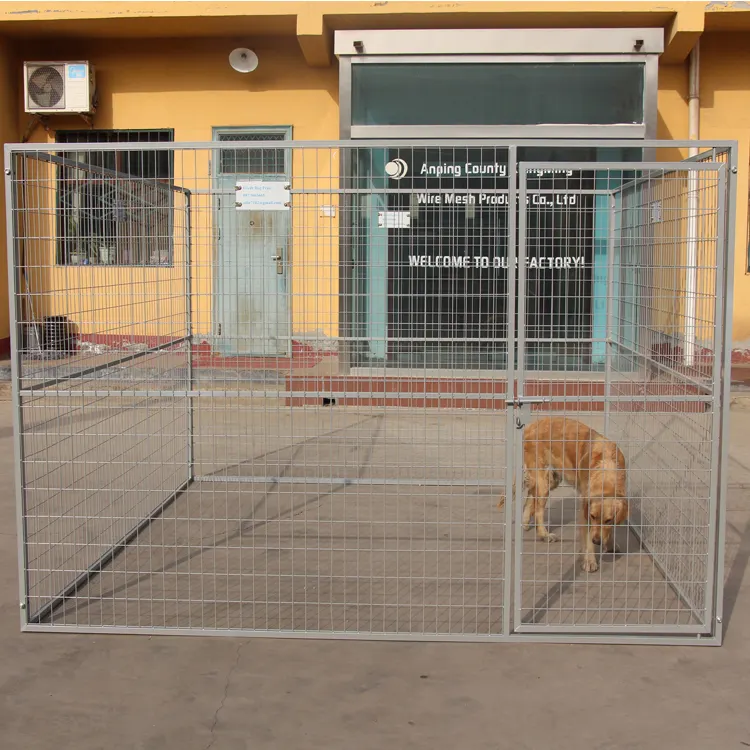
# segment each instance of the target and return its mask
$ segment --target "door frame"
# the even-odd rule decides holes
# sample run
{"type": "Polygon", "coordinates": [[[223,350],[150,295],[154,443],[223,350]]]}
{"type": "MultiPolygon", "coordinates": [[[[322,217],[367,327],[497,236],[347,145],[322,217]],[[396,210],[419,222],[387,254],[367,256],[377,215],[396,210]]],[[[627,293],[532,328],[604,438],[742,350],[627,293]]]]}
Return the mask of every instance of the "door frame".
{"type": "MultiPolygon", "coordinates": [[[[716,527],[722,492],[720,480],[712,479],[705,500],[708,508],[708,550],[704,585],[705,618],[697,623],[613,625],[598,623],[590,625],[523,622],[524,605],[523,554],[543,556],[546,552],[532,551],[539,542],[525,540],[523,523],[524,491],[523,443],[526,426],[533,417],[532,406],[554,400],[564,409],[559,414],[567,417],[567,405],[579,399],[571,395],[539,397],[525,390],[532,380],[525,366],[526,342],[525,308],[528,297],[526,267],[528,212],[522,209],[517,212],[518,242],[513,244],[514,256],[518,258],[518,271],[511,271],[518,282],[517,366],[509,359],[508,380],[508,414],[520,416],[513,430],[512,415],[506,425],[506,486],[505,521],[506,547],[512,551],[512,561],[506,557],[504,603],[506,614],[504,636],[562,637],[576,633],[583,637],[623,631],[659,638],[676,638],[686,635],[715,639],[715,620],[723,592],[720,565],[715,554],[717,540],[716,527]]],[[[606,367],[603,399],[605,432],[610,435],[609,421],[612,404],[630,397],[613,392],[611,384],[616,349],[622,346],[622,313],[613,307],[617,298],[611,293],[617,280],[622,285],[621,262],[617,246],[623,242],[622,203],[623,180],[617,180],[615,185],[600,185],[597,178],[593,192],[606,197],[607,281],[609,292],[606,315],[606,367]]],[[[716,320],[720,319],[720,287],[724,272],[724,260],[730,241],[725,230],[728,164],[717,161],[670,160],[661,162],[645,159],[640,162],[602,160],[595,165],[608,173],[628,171],[633,168],[645,173],[691,172],[717,175],[716,272],[715,276],[716,320]]],[[[528,175],[538,170],[558,168],[578,172],[592,168],[592,162],[518,160],[518,183],[514,186],[521,208],[525,205],[528,194],[536,189],[528,187],[528,175]]],[[[681,585],[663,568],[659,558],[642,535],[642,528],[631,518],[626,527],[638,540],[675,594],[686,601],[693,615],[701,608],[683,594],[681,585]]],[[[720,409],[716,409],[712,421],[712,472],[715,465],[721,427],[720,409]]],[[[635,331],[636,343],[643,328],[654,325],[647,319],[635,319],[626,322],[635,331]]],[[[714,327],[713,350],[715,357],[721,346],[722,324],[717,322],[714,327]]],[[[714,362],[713,397],[720,391],[718,365],[714,362]]],[[[651,176],[630,181],[628,187],[650,180],[651,176]]],[[[640,398],[660,399],[660,395],[644,393],[640,398]]],[[[582,551],[575,542],[575,566],[582,551]]],[[[646,198],[635,209],[650,205],[652,199],[646,198]]],[[[647,236],[646,245],[654,240],[647,236]]]]}
{"type": "MultiPolygon", "coordinates": [[[[241,126],[212,126],[212,143],[217,144],[209,162],[209,173],[211,177],[211,213],[214,230],[213,235],[213,268],[217,268],[221,250],[221,239],[218,234],[220,222],[220,209],[216,197],[220,195],[223,175],[220,168],[220,153],[221,149],[219,137],[223,135],[272,134],[282,133],[284,137],[279,143],[293,141],[293,125],[243,125],[241,126]]],[[[290,215],[289,236],[284,264],[284,275],[286,283],[286,308],[288,331],[286,346],[286,353],[278,356],[291,356],[292,351],[291,338],[292,334],[291,283],[291,273],[292,265],[290,261],[292,224],[290,215]]],[[[221,321],[218,303],[220,296],[218,277],[215,269],[211,282],[211,327],[212,349],[216,348],[215,344],[221,335],[220,331],[221,321]]],[[[290,181],[292,178],[292,153],[289,147],[284,148],[284,172],[290,181]]]]}

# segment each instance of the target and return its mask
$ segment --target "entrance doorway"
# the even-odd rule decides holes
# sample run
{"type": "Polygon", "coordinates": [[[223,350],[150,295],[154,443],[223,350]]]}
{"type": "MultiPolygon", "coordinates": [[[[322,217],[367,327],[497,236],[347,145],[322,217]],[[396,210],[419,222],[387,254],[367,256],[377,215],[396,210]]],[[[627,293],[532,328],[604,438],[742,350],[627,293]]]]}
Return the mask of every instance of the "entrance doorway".
{"type": "Polygon", "coordinates": [[[224,356],[287,356],[290,352],[290,331],[287,275],[288,263],[289,213],[284,211],[238,211],[236,207],[236,187],[240,182],[265,181],[288,181],[291,169],[287,149],[261,149],[252,147],[252,141],[288,140],[291,134],[288,128],[255,128],[251,129],[216,129],[214,139],[221,142],[248,142],[248,148],[226,148],[217,150],[214,192],[218,241],[216,271],[214,277],[214,331],[217,351],[224,356]]]}
{"type": "MultiPolygon", "coordinates": [[[[368,343],[359,349],[359,364],[417,368],[502,369],[507,366],[509,309],[508,304],[509,175],[507,147],[425,148],[416,147],[358,148],[353,183],[362,191],[355,245],[356,337],[368,343]]],[[[538,181],[539,195],[532,196],[526,219],[527,330],[531,331],[532,366],[544,369],[596,368],[597,297],[606,297],[605,282],[595,289],[597,267],[606,261],[606,226],[597,220],[598,211],[606,212],[606,205],[598,206],[596,171],[562,177],[567,190],[560,190],[559,174],[538,181]]],[[[604,149],[550,149],[539,146],[518,149],[519,160],[556,161],[598,161],[604,149]]],[[[641,159],[641,149],[608,149],[607,157],[620,162],[641,159]]],[[[611,172],[606,178],[613,189],[611,172]]]]}
{"type": "MultiPolygon", "coordinates": [[[[352,294],[343,295],[340,308],[356,342],[351,363],[356,366],[495,370],[507,367],[509,318],[508,259],[509,205],[508,145],[517,146],[517,161],[620,162],[653,158],[643,150],[607,147],[607,139],[648,139],[655,135],[656,63],[663,42],[650,30],[405,31],[401,32],[337,32],[335,46],[341,64],[341,136],[360,143],[345,171],[360,194],[354,196],[353,227],[342,227],[351,248],[352,294]],[[443,136],[453,142],[476,140],[476,147],[419,146],[420,139],[435,141],[443,136]],[[545,138],[581,138],[581,148],[549,147],[545,138]]],[[[607,287],[605,272],[607,205],[595,192],[603,178],[613,190],[611,173],[593,172],[570,177],[576,196],[550,195],[550,205],[534,206],[526,218],[527,289],[535,291],[528,297],[525,325],[535,335],[527,342],[535,354],[527,365],[536,369],[595,370],[603,366],[607,287]]]]}

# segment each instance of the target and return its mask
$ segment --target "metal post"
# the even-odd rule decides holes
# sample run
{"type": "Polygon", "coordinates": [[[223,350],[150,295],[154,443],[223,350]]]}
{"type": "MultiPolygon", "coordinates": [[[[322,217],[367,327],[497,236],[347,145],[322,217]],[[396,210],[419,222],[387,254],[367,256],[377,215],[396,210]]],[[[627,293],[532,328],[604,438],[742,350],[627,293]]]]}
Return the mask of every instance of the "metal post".
{"type": "Polygon", "coordinates": [[[517,182],[518,174],[517,147],[511,145],[508,150],[508,200],[507,239],[508,279],[506,350],[506,424],[505,428],[506,468],[504,520],[504,537],[505,551],[503,593],[503,635],[510,635],[512,626],[511,613],[512,609],[514,545],[516,536],[513,510],[519,504],[518,493],[523,497],[523,487],[515,484],[516,443],[513,401],[515,400],[516,309],[516,264],[518,256],[516,241],[518,213],[521,208],[518,198],[517,182]],[[518,491],[514,493],[514,485],[518,487],[518,491]]]}
{"type": "MultiPolygon", "coordinates": [[[[515,378],[515,399],[524,395],[525,363],[526,349],[525,345],[526,311],[526,271],[525,267],[527,230],[527,178],[525,162],[519,162],[518,167],[518,175],[519,185],[517,207],[518,205],[517,276],[518,293],[517,304],[518,316],[515,378]]],[[[519,502],[514,498],[513,540],[514,554],[514,630],[521,626],[523,539],[522,523],[523,517],[523,499],[519,502]]],[[[510,417],[509,422],[511,431],[509,436],[514,454],[514,478],[516,485],[516,493],[524,498],[523,483],[524,478],[522,445],[523,430],[517,428],[515,419],[518,414],[509,404],[510,417]]],[[[516,310],[509,308],[509,316],[513,318],[516,310]]]]}
{"type": "Polygon", "coordinates": [[[613,338],[613,333],[611,325],[612,315],[612,309],[614,302],[614,258],[616,218],[615,210],[616,206],[615,194],[611,193],[609,200],[610,201],[609,210],[607,260],[607,272],[605,324],[605,377],[604,426],[605,436],[610,434],[611,390],[612,360],[614,355],[613,338]]]}
{"type": "MultiPolygon", "coordinates": [[[[4,151],[6,226],[6,248],[8,269],[11,353],[11,373],[13,420],[14,470],[19,578],[21,628],[28,624],[30,613],[29,581],[28,574],[28,531],[26,519],[25,478],[24,476],[23,415],[20,392],[21,366],[19,353],[21,349],[23,322],[18,291],[18,275],[20,267],[19,248],[19,224],[17,218],[17,192],[13,177],[14,157],[10,145],[6,145],[4,151]]],[[[18,158],[25,159],[21,154],[18,158]]]]}
{"type": "MultiPolygon", "coordinates": [[[[192,291],[192,228],[191,217],[192,199],[190,191],[185,191],[185,198],[186,202],[185,215],[186,228],[185,259],[185,285],[186,311],[187,383],[189,392],[194,391],[193,333],[192,310],[193,306],[192,291]]],[[[195,474],[194,443],[194,407],[192,398],[187,398],[188,438],[188,448],[187,457],[188,471],[187,482],[193,482],[195,474]]]]}
{"type": "Polygon", "coordinates": [[[688,184],[687,207],[688,207],[686,249],[685,316],[685,325],[684,364],[691,368],[694,363],[696,339],[697,272],[697,242],[699,199],[697,187],[698,181],[698,174],[691,170],[688,175],[688,184]]]}
{"type": "MultiPolygon", "coordinates": [[[[688,192],[687,201],[688,207],[686,253],[685,313],[684,350],[684,364],[689,367],[693,367],[695,352],[696,334],[697,280],[697,241],[699,197],[697,189],[698,175],[691,170],[688,175],[688,192]]],[[[689,90],[688,94],[689,116],[689,140],[698,140],[700,125],[700,40],[698,40],[690,53],[689,62],[689,90]]],[[[694,158],[698,153],[698,147],[690,147],[689,156],[694,158]]]]}
{"type": "Polygon", "coordinates": [[[712,564],[716,559],[716,551],[718,532],[717,521],[719,514],[718,510],[721,493],[721,475],[722,447],[726,453],[726,444],[722,445],[720,436],[722,431],[722,406],[725,395],[722,388],[724,371],[731,369],[724,366],[723,330],[726,307],[725,296],[729,292],[725,288],[725,283],[727,270],[725,261],[726,249],[724,245],[726,238],[726,225],[725,220],[727,187],[726,176],[726,167],[721,166],[717,174],[717,183],[718,204],[715,251],[715,275],[713,315],[714,325],[712,368],[712,401],[713,411],[711,423],[712,440],[710,465],[714,476],[710,487],[709,510],[709,528],[714,527],[709,534],[707,576],[703,610],[709,626],[713,626],[714,588],[717,584],[716,576],[711,571],[712,564]]]}
{"type": "MultiPolygon", "coordinates": [[[[728,482],[729,428],[733,318],[734,276],[734,250],[736,223],[736,200],[738,161],[737,146],[728,148],[728,166],[726,200],[726,230],[724,251],[726,255],[723,284],[722,330],[720,357],[715,349],[713,356],[714,375],[720,374],[720,378],[716,378],[715,383],[720,386],[718,406],[721,414],[719,433],[713,437],[719,444],[719,462],[716,481],[718,495],[714,520],[716,527],[714,536],[716,537],[715,560],[713,575],[714,587],[712,606],[714,610],[714,633],[720,645],[723,635],[723,609],[724,569],[726,538],[726,513],[728,482]]],[[[716,392],[714,392],[714,403],[716,408],[716,392]]]]}
{"type": "Polygon", "coordinates": [[[352,348],[353,294],[354,284],[352,276],[352,252],[354,219],[353,214],[353,198],[347,191],[347,185],[352,179],[352,150],[350,146],[341,148],[340,169],[340,186],[342,190],[340,197],[341,214],[339,223],[339,374],[348,375],[352,365],[352,348]]]}

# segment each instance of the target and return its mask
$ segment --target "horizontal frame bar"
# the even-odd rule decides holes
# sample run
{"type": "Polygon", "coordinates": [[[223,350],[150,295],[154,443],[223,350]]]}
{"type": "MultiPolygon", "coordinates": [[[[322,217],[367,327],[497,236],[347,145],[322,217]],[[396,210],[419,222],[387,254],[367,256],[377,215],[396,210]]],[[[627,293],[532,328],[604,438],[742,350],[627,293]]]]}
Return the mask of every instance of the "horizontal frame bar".
{"type": "Polygon", "coordinates": [[[613,161],[591,162],[582,162],[562,161],[558,162],[542,161],[519,161],[519,171],[525,167],[528,173],[539,170],[566,169],[577,171],[607,171],[611,170],[634,171],[653,171],[658,172],[683,170],[694,171],[716,171],[727,166],[722,162],[702,162],[686,164],[682,161],[676,162],[621,162],[613,161]]]}
{"type": "Polygon", "coordinates": [[[454,483],[449,480],[411,479],[407,478],[401,479],[354,477],[350,478],[336,477],[327,478],[323,477],[275,476],[244,476],[209,474],[205,475],[197,474],[193,477],[195,482],[225,483],[234,484],[279,484],[349,486],[394,486],[398,485],[420,487],[484,487],[502,489],[504,483],[499,481],[485,480],[464,480],[454,483]]]}
{"type": "MultiPolygon", "coordinates": [[[[667,626],[661,625],[657,627],[646,625],[614,625],[602,624],[594,626],[588,626],[599,632],[616,632],[621,634],[625,632],[638,633],[648,633],[661,632],[667,635],[676,635],[680,633],[709,636],[712,632],[703,625],[679,625],[667,626]]],[[[520,624],[515,627],[515,633],[543,633],[576,634],[582,630],[586,632],[585,626],[565,625],[520,624]]],[[[694,611],[691,606],[690,613],[694,611]]]]}
{"type": "MultiPolygon", "coordinates": [[[[348,150],[375,148],[411,148],[417,150],[436,147],[469,148],[493,147],[500,148],[542,146],[575,147],[579,149],[597,147],[629,147],[641,149],[656,148],[723,148],[737,150],[738,141],[726,140],[709,141],[632,139],[622,138],[581,140],[568,138],[530,139],[490,139],[482,138],[464,139],[427,138],[416,144],[410,139],[375,140],[285,141],[252,141],[252,148],[275,149],[324,149],[337,148],[348,150]]],[[[202,150],[247,150],[247,141],[190,141],[180,142],[165,142],[139,143],[139,151],[202,150]]],[[[71,150],[68,144],[5,143],[5,150],[10,153],[63,153],[71,150]]],[[[133,151],[133,143],[87,143],[85,151],[133,151]]],[[[628,162],[630,167],[643,162],[628,162]]],[[[587,162],[588,167],[598,162],[587,162]]]]}
{"type": "MultiPolygon", "coordinates": [[[[352,188],[308,189],[302,188],[289,190],[290,195],[372,195],[379,196],[393,194],[401,194],[412,195],[417,193],[446,194],[482,193],[488,195],[509,195],[508,189],[460,188],[385,188],[352,188]]],[[[565,192],[570,195],[612,195],[612,191],[604,189],[592,189],[588,190],[584,189],[570,189],[565,192]]],[[[552,189],[527,189],[527,193],[537,195],[554,195],[556,191],[552,189]]],[[[391,208],[393,209],[384,208],[383,212],[406,210],[408,209],[391,208]]],[[[590,162],[591,172],[595,170],[596,162],[590,162]]],[[[320,207],[314,206],[315,210],[320,207]]]]}
{"type": "MultiPolygon", "coordinates": [[[[227,398],[358,398],[363,399],[384,398],[458,400],[479,399],[483,400],[504,401],[508,398],[508,392],[499,393],[439,391],[354,391],[320,390],[279,391],[218,389],[214,390],[174,390],[105,390],[57,391],[44,395],[52,398],[109,397],[118,398],[172,398],[176,399],[227,398]]],[[[551,395],[549,404],[603,402],[622,403],[664,403],[666,398],[678,403],[713,403],[713,397],[708,395],[684,394],[672,394],[598,395],[564,395],[557,398],[551,395]]],[[[556,381],[534,381],[528,377],[523,384],[531,383],[537,387],[549,382],[556,386],[561,385],[556,381]]],[[[38,395],[38,389],[20,391],[21,396],[38,395]]],[[[638,386],[638,381],[625,381],[638,386]]]]}
{"type": "Polygon", "coordinates": [[[21,629],[26,632],[78,633],[83,634],[201,636],[205,635],[256,638],[295,638],[309,640],[343,640],[424,642],[435,641],[474,643],[500,642],[567,644],[683,646],[687,645],[720,646],[722,641],[716,636],[687,635],[681,636],[669,635],[661,636],[639,635],[593,634],[589,632],[578,632],[572,635],[536,633],[512,633],[508,635],[494,634],[486,636],[471,634],[394,633],[334,631],[297,631],[271,630],[188,628],[167,627],[163,628],[132,626],[109,626],[27,625],[21,629]]]}

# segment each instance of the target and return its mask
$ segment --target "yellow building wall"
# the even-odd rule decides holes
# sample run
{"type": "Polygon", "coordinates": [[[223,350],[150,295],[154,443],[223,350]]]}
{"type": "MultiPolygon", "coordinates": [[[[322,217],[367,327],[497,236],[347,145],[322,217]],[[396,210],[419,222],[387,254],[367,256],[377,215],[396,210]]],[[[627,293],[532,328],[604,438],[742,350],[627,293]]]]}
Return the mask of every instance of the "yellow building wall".
{"type": "Polygon", "coordinates": [[[748,187],[750,156],[750,32],[738,33],[704,33],[701,42],[701,138],[738,140],[738,163],[734,270],[733,327],[734,348],[745,351],[750,347],[750,277],[747,272],[748,254],[748,187]]]}
{"type": "MultiPolygon", "coordinates": [[[[685,171],[669,172],[650,181],[646,187],[649,202],[659,201],[661,205],[661,221],[650,226],[644,225],[642,254],[645,266],[642,283],[649,289],[648,314],[653,332],[667,335],[671,341],[678,340],[686,333],[688,277],[687,273],[689,237],[695,237],[695,264],[698,269],[694,276],[694,334],[697,347],[713,347],[716,293],[716,275],[714,271],[718,261],[717,227],[719,208],[717,195],[719,184],[716,172],[712,170],[696,174],[692,182],[685,171]],[[696,218],[692,228],[687,217],[691,211],[696,218]],[[688,197],[692,191],[696,197],[692,207],[688,197]]],[[[658,119],[658,139],[688,139],[687,96],[687,64],[679,66],[661,66],[659,80],[658,119]]],[[[680,161],[689,155],[689,149],[659,149],[658,160],[680,161]]],[[[743,233],[737,242],[737,248],[743,259],[745,255],[743,233]]],[[[702,139],[710,140],[710,136],[701,133],[702,139]]],[[[729,138],[716,136],[717,141],[729,138]]]]}
{"type": "MultiPolygon", "coordinates": [[[[750,276],[748,272],[748,213],[750,146],[750,31],[736,32],[704,32],[700,42],[700,138],[705,141],[734,140],[738,141],[738,162],[734,251],[733,318],[733,348],[746,355],[750,348],[750,276]]],[[[671,139],[688,139],[687,84],[688,62],[682,65],[659,67],[658,138],[671,139]]],[[[661,282],[663,290],[659,304],[658,327],[666,333],[679,334],[683,330],[685,276],[683,268],[671,272],[663,270],[661,282]],[[673,301],[667,301],[668,290],[673,290],[673,301]]],[[[700,343],[708,344],[713,316],[709,273],[704,273],[698,281],[697,334],[700,343]]],[[[713,264],[716,260],[708,243],[698,243],[699,262],[713,264]]],[[[686,148],[672,152],[660,151],[659,159],[685,158],[689,153],[686,148]]],[[[712,227],[708,218],[699,222],[699,236],[710,234],[712,227]]],[[[683,221],[678,230],[679,237],[686,237],[687,229],[683,221]]],[[[682,209],[686,209],[685,188],[683,184],[682,209]]]]}
{"type": "MultiPolygon", "coordinates": [[[[295,38],[262,39],[252,45],[261,62],[252,75],[241,75],[230,68],[226,57],[235,44],[227,39],[178,40],[173,39],[70,41],[23,46],[24,59],[88,59],[95,65],[100,99],[95,121],[96,129],[148,129],[173,128],[175,141],[211,141],[214,127],[290,126],[296,140],[335,140],[338,136],[338,69],[307,67],[295,38]]],[[[80,326],[81,333],[166,337],[183,334],[184,309],[177,300],[184,291],[184,237],[175,237],[175,268],[64,267],[56,265],[56,244],[49,203],[55,176],[47,167],[36,166],[46,187],[29,205],[36,205],[47,218],[47,230],[33,229],[28,244],[31,289],[36,315],[65,313],[80,326]]],[[[338,211],[333,218],[321,217],[320,205],[338,205],[334,195],[295,195],[292,223],[290,298],[295,333],[314,331],[323,325],[325,335],[336,335],[338,315],[338,211]]],[[[211,333],[213,277],[217,241],[212,211],[210,159],[213,153],[205,150],[176,150],[174,163],[175,183],[192,190],[193,330],[196,335],[211,333]]],[[[338,154],[335,150],[317,149],[307,153],[295,152],[293,163],[294,189],[337,188],[338,154]]],[[[87,127],[81,119],[57,116],[49,122],[52,129],[79,129],[87,127]]],[[[37,128],[30,141],[45,144],[54,143],[54,135],[37,128]]],[[[26,127],[27,116],[21,112],[19,127],[26,127]]]]}
{"type": "MultiPolygon", "coordinates": [[[[138,129],[173,128],[176,141],[210,141],[213,127],[292,126],[295,140],[335,140],[338,136],[338,66],[315,68],[307,66],[295,37],[261,37],[242,41],[257,50],[261,65],[250,75],[239,75],[227,65],[227,54],[238,42],[223,38],[189,39],[48,39],[23,43],[10,77],[1,75],[13,63],[5,46],[0,47],[0,88],[19,78],[22,59],[89,59],[96,65],[100,99],[95,128],[138,129]]],[[[35,312],[78,314],[89,332],[123,332],[123,321],[150,335],[172,335],[182,313],[175,306],[185,280],[176,269],[61,268],[55,264],[55,233],[51,223],[28,247],[35,312]],[[168,312],[161,314],[152,310],[157,298],[163,298],[168,312]]],[[[735,252],[734,341],[750,345],[750,285],[747,272],[747,213],[750,113],[750,33],[705,32],[701,42],[701,139],[739,141],[739,163],[735,252]]],[[[334,195],[310,194],[294,196],[290,301],[295,333],[319,330],[328,335],[337,334],[338,288],[338,218],[321,217],[320,205],[338,205],[334,195]]],[[[209,196],[194,197],[193,226],[194,294],[194,330],[197,335],[210,333],[216,241],[209,196]]],[[[687,64],[659,66],[658,138],[687,139],[687,64]]],[[[294,155],[294,188],[311,188],[310,176],[318,170],[317,186],[335,189],[338,153],[325,150],[294,155]]],[[[175,158],[175,181],[193,189],[210,190],[209,153],[179,152],[175,158]]],[[[28,122],[17,93],[11,92],[19,104],[18,118],[9,122],[8,110],[0,111],[0,127],[15,141],[28,122]]],[[[52,118],[50,128],[79,129],[86,125],[76,118],[52,118]]],[[[664,327],[677,332],[682,309],[664,310],[664,327]]],[[[675,159],[687,156],[687,150],[663,149],[658,159],[675,159]]],[[[38,128],[30,140],[46,144],[55,141],[52,135],[38,128]]],[[[7,304],[0,311],[0,338],[7,329],[7,304]]],[[[684,288],[684,276],[668,280],[668,288],[684,288]]],[[[6,267],[0,261],[0,285],[6,267]]]]}

